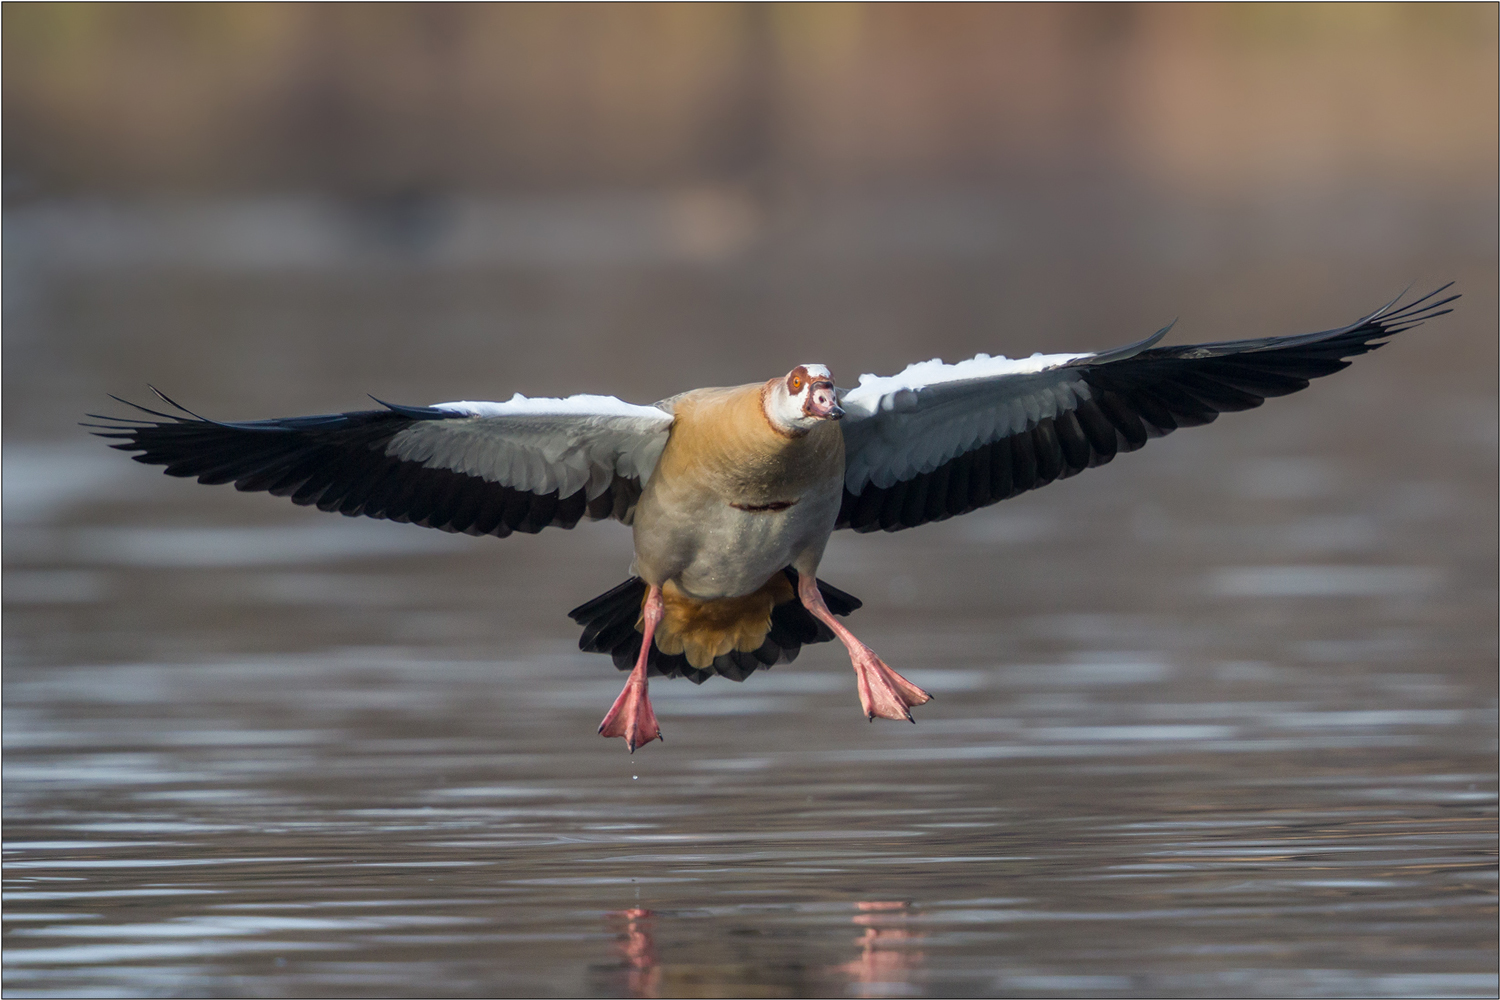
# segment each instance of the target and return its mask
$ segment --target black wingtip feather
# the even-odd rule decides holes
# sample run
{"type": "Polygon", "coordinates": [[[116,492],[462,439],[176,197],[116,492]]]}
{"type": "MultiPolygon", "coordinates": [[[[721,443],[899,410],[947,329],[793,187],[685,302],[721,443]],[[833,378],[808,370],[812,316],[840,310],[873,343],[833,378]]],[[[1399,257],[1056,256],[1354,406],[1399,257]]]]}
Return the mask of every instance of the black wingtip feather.
{"type": "Polygon", "coordinates": [[[168,405],[197,420],[207,423],[216,423],[215,421],[211,421],[188,409],[169,397],[155,386],[148,383],[148,387],[152,393],[168,405]]]}
{"type": "Polygon", "coordinates": [[[448,419],[466,415],[434,407],[424,407],[395,404],[380,399],[368,393],[370,399],[392,412],[418,420],[448,419]]]}
{"type": "MultiPolygon", "coordinates": [[[[160,412],[108,393],[109,398],[147,414],[158,417],[178,423],[182,423],[184,418],[177,415],[160,412]]],[[[103,417],[103,419],[119,420],[124,421],[132,418],[103,417]]],[[[154,387],[149,387],[155,392],[154,387]]]]}

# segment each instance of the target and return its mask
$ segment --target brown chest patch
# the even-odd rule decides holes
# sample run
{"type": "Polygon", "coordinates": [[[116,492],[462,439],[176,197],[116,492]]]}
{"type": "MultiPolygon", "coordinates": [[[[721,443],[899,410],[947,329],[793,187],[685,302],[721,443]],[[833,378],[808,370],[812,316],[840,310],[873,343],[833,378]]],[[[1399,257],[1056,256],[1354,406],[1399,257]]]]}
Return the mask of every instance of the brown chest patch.
{"type": "Polygon", "coordinates": [[[696,391],[675,402],[676,423],[653,475],[657,491],[706,494],[721,502],[743,508],[779,509],[774,505],[797,500],[842,480],[844,469],[843,439],[840,427],[830,421],[794,438],[775,433],[766,421],[759,385],[696,391]]]}
{"type": "Polygon", "coordinates": [[[730,506],[741,511],[752,512],[778,512],[787,510],[798,501],[776,501],[763,504],[751,504],[731,503],[730,506]]]}

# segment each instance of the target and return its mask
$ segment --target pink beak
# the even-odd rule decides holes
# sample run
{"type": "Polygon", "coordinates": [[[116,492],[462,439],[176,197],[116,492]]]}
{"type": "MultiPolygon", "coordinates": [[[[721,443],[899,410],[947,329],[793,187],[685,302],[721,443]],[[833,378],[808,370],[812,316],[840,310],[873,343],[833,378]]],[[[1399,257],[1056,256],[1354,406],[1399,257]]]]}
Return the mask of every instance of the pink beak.
{"type": "Polygon", "coordinates": [[[812,384],[805,410],[810,415],[818,418],[838,420],[844,416],[844,410],[839,406],[835,389],[831,381],[819,381],[812,384]]]}

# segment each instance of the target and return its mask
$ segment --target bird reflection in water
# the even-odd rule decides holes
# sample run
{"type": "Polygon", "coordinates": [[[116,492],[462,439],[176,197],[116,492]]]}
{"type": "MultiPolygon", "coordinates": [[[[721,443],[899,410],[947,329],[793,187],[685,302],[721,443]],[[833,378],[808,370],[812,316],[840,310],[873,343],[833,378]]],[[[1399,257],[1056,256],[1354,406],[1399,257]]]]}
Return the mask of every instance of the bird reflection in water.
{"type": "Polygon", "coordinates": [[[625,920],[624,934],[615,948],[624,960],[627,971],[626,986],[629,997],[655,998],[660,996],[661,975],[652,934],[653,912],[647,909],[634,908],[610,914],[625,920]]]}
{"type": "Polygon", "coordinates": [[[835,971],[850,977],[852,990],[859,995],[884,995],[909,985],[911,971],[920,966],[925,958],[924,952],[909,950],[908,943],[919,940],[924,936],[906,926],[911,917],[910,903],[902,901],[861,901],[856,903],[858,913],[852,918],[855,925],[863,928],[863,934],[853,940],[861,949],[861,955],[854,960],[835,967],[835,971]]]}
{"type": "MultiPolygon", "coordinates": [[[[863,932],[851,941],[860,948],[859,956],[852,961],[824,968],[836,977],[848,980],[854,995],[871,996],[910,992],[910,973],[924,962],[925,954],[908,946],[924,936],[908,926],[911,915],[911,904],[903,901],[860,901],[855,904],[857,912],[851,920],[863,932]]],[[[610,917],[624,920],[623,932],[616,945],[616,952],[622,959],[626,973],[625,992],[629,997],[654,998],[662,995],[662,974],[653,937],[655,913],[648,909],[634,908],[610,913],[610,917]]]]}

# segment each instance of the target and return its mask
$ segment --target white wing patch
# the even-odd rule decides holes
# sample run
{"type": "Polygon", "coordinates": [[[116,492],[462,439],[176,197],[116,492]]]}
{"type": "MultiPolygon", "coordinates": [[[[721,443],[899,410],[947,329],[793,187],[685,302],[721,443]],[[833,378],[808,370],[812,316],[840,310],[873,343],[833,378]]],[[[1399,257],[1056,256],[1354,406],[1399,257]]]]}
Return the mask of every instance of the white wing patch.
{"type": "Polygon", "coordinates": [[[518,394],[507,402],[453,402],[436,404],[435,408],[469,416],[417,422],[391,439],[386,454],[430,467],[444,468],[535,494],[557,493],[562,498],[584,489],[590,501],[604,493],[617,476],[646,483],[665,445],[673,415],[659,407],[630,404],[609,396],[580,395],[564,398],[527,398],[518,394]]]}
{"type": "Polygon", "coordinates": [[[857,496],[869,483],[880,489],[933,470],[961,454],[1034,425],[1039,421],[1076,407],[1078,400],[1089,398],[1089,388],[1080,375],[1063,367],[1090,354],[1035,354],[1025,360],[983,355],[951,366],[936,359],[911,365],[896,376],[861,375],[859,387],[845,393],[846,487],[857,496]]]}
{"type": "Polygon", "coordinates": [[[536,397],[529,398],[517,393],[510,400],[503,402],[473,401],[448,402],[433,404],[432,408],[477,416],[510,416],[522,414],[636,417],[651,420],[660,418],[664,412],[658,406],[631,404],[612,396],[581,394],[563,398],[536,397]]]}
{"type": "Polygon", "coordinates": [[[917,390],[946,383],[992,378],[1008,375],[1031,374],[1059,367],[1092,354],[1064,354],[1044,355],[1038,352],[1023,360],[979,353],[973,359],[949,365],[936,358],[911,364],[899,374],[892,376],[860,375],[858,387],[844,394],[842,404],[848,412],[871,416],[878,408],[893,409],[885,400],[904,389],[917,390]]]}

